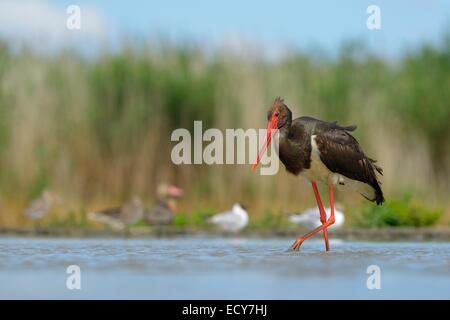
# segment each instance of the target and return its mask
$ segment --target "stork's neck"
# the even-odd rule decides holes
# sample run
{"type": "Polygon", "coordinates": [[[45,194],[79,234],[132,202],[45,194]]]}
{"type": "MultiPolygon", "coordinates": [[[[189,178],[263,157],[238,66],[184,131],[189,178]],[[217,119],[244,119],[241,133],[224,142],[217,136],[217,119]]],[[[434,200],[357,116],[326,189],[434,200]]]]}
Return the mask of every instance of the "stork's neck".
{"type": "Polygon", "coordinates": [[[291,127],[291,123],[287,124],[281,128],[279,130],[279,138],[280,142],[283,141],[287,140],[289,136],[289,134],[291,127]]]}
{"type": "Polygon", "coordinates": [[[291,128],[292,120],[292,115],[290,111],[290,109],[288,115],[288,116],[285,124],[280,128],[279,129],[279,136],[280,142],[284,141],[285,143],[288,139],[291,128]]]}
{"type": "Polygon", "coordinates": [[[283,120],[284,123],[280,123],[281,125],[281,127],[279,129],[280,139],[285,138],[287,139],[288,135],[289,137],[289,132],[291,128],[292,120],[292,113],[289,108],[285,107],[286,112],[285,113],[286,115],[284,119],[283,120]]]}
{"type": "Polygon", "coordinates": [[[300,173],[304,168],[309,169],[310,165],[311,147],[310,136],[297,122],[293,127],[291,117],[288,118],[285,125],[279,128],[279,157],[281,161],[285,166],[288,171],[296,175],[300,173]]]}

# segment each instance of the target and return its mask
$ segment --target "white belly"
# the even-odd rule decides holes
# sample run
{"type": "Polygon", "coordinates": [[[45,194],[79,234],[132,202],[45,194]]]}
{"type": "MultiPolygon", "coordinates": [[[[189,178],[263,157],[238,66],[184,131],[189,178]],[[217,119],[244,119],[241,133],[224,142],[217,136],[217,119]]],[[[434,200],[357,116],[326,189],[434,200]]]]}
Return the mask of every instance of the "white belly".
{"type": "Polygon", "coordinates": [[[320,153],[317,145],[315,140],[316,136],[312,134],[311,139],[311,164],[309,169],[305,169],[300,173],[309,179],[314,181],[331,182],[335,185],[339,180],[340,174],[333,173],[324,165],[320,158],[320,153]]]}
{"type": "Polygon", "coordinates": [[[365,183],[355,180],[349,178],[338,173],[335,173],[329,170],[321,160],[320,157],[320,152],[317,145],[315,140],[316,136],[312,134],[311,139],[311,165],[309,169],[305,169],[300,173],[307,178],[312,181],[320,181],[331,184],[344,189],[348,188],[358,192],[364,196],[369,199],[375,199],[375,192],[373,188],[369,185],[365,183]]]}

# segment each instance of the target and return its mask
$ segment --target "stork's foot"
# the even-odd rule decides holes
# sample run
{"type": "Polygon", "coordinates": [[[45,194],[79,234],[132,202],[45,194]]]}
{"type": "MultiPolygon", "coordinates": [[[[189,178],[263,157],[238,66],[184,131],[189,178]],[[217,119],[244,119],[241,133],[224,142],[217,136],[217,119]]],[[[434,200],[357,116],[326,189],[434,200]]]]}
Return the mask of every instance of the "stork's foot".
{"type": "Polygon", "coordinates": [[[303,238],[298,238],[293,244],[290,248],[289,250],[292,251],[299,251],[299,249],[304,240],[303,238]]]}
{"type": "MultiPolygon", "coordinates": [[[[290,248],[291,251],[298,251],[301,245],[304,241],[322,230],[326,231],[326,230],[330,225],[334,223],[334,217],[331,217],[327,222],[309,233],[303,236],[297,238],[296,240],[290,248]]],[[[325,233],[326,235],[325,239],[326,245],[326,251],[328,252],[329,250],[328,237],[327,233],[325,233]]]]}

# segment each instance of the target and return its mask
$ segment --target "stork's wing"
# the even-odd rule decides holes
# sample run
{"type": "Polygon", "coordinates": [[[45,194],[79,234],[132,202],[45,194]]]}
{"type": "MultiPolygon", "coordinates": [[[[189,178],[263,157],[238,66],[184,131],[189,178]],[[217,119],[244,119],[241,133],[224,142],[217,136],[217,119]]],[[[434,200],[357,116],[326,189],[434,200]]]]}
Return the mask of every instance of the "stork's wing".
{"type": "Polygon", "coordinates": [[[350,179],[364,183],[373,188],[374,194],[370,196],[365,193],[361,193],[371,201],[376,201],[377,204],[381,204],[384,200],[383,194],[375,172],[382,174],[382,169],[375,164],[375,160],[371,159],[365,155],[356,139],[344,130],[336,129],[332,129],[316,135],[316,143],[320,153],[320,159],[330,171],[340,174],[350,179]]]}

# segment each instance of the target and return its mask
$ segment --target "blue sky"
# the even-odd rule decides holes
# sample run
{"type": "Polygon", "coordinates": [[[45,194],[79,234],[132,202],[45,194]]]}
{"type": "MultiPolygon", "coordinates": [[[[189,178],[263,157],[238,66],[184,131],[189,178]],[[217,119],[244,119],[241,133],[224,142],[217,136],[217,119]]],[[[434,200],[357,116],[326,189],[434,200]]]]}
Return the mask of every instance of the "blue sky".
{"type": "MultiPolygon", "coordinates": [[[[450,1],[440,0],[421,1],[417,0],[366,1],[362,0],[330,1],[321,0],[315,1],[294,1],[282,0],[274,1],[254,0],[240,1],[234,0],[222,1],[202,0],[176,1],[98,0],[87,1],[83,0],[37,0],[41,5],[46,6],[51,10],[64,13],[64,8],[71,4],[78,4],[82,10],[87,9],[96,14],[91,15],[101,20],[103,36],[112,42],[123,35],[141,37],[164,35],[176,41],[193,39],[198,42],[213,46],[227,41],[256,44],[268,48],[291,46],[301,48],[319,47],[334,53],[343,41],[357,38],[366,41],[371,48],[382,54],[395,56],[406,48],[412,48],[425,41],[430,42],[437,41],[446,30],[450,30],[450,1]],[[367,8],[371,3],[381,7],[381,17],[382,29],[378,31],[371,31],[366,28],[367,8]]],[[[27,0],[15,1],[19,5],[27,0]]]]}

